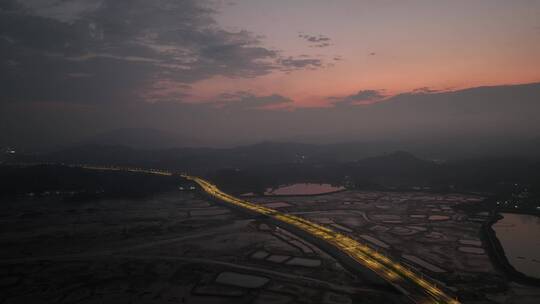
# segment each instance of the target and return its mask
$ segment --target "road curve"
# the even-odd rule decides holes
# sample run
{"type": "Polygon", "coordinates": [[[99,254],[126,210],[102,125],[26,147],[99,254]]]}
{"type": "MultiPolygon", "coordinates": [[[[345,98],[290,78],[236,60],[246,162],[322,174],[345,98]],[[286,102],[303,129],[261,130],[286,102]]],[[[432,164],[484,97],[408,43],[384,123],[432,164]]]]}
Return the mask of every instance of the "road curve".
{"type": "MultiPolygon", "coordinates": [[[[204,179],[194,176],[182,174],[183,177],[196,183],[209,195],[221,201],[271,218],[276,221],[287,224],[301,230],[334,247],[341,252],[347,255],[359,264],[369,269],[416,303],[432,303],[461,304],[458,300],[454,298],[437,286],[406,267],[360,242],[343,234],[334,231],[328,228],[294,215],[281,213],[276,210],[255,204],[232,196],[222,191],[215,185],[204,179]]],[[[161,170],[138,168],[130,168],[78,165],[86,169],[128,171],[170,176],[175,175],[172,172],[161,170]]]]}
{"type": "Polygon", "coordinates": [[[222,191],[216,186],[209,182],[201,178],[187,175],[182,176],[196,183],[208,194],[224,202],[270,217],[275,220],[291,225],[314,236],[323,241],[330,244],[340,251],[346,254],[358,263],[372,271],[387,282],[399,290],[416,303],[440,303],[459,304],[460,302],[449,295],[443,290],[416,273],[356,240],[328,228],[294,215],[281,213],[276,210],[255,204],[232,196],[222,191]]]}

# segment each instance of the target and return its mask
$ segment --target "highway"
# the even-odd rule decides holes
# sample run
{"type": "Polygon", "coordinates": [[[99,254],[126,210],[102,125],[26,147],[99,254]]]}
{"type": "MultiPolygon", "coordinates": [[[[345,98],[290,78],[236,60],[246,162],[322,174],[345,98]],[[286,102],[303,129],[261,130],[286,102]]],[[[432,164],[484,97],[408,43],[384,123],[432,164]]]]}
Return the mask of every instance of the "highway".
{"type": "Polygon", "coordinates": [[[294,215],[281,213],[276,210],[255,204],[232,196],[222,191],[216,186],[201,178],[187,175],[182,176],[197,183],[205,192],[221,201],[270,217],[274,219],[288,224],[300,229],[332,245],[337,249],[346,254],[363,266],[371,270],[416,303],[442,303],[459,304],[460,302],[449,295],[436,285],[397,262],[352,238],[315,223],[294,215]]]}
{"type": "MultiPolygon", "coordinates": [[[[183,174],[183,177],[196,183],[209,195],[223,202],[246,209],[255,213],[267,216],[279,222],[285,223],[303,231],[331,245],[341,252],[346,254],[359,264],[373,272],[400,291],[415,303],[433,303],[460,304],[458,300],[452,297],[439,287],[422,276],[355,239],[318,224],[294,215],[281,213],[279,211],[246,201],[232,196],[220,190],[217,186],[202,178],[183,174]]],[[[175,175],[170,171],[136,168],[106,167],[82,165],[83,168],[97,170],[109,170],[137,172],[169,176],[175,175]]]]}

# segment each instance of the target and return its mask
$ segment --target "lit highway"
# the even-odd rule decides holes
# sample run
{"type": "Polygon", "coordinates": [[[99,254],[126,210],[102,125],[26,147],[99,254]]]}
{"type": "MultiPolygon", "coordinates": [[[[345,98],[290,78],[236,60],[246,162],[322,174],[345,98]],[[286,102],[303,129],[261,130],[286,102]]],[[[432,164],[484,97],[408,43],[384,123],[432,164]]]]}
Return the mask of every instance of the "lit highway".
{"type": "Polygon", "coordinates": [[[281,213],[273,209],[262,206],[239,199],[221,191],[214,185],[203,179],[196,177],[184,175],[184,177],[195,182],[208,194],[222,201],[247,209],[251,211],[271,217],[279,221],[289,224],[309,233],[331,244],[339,250],[345,253],[365,267],[370,269],[386,281],[395,287],[416,303],[444,303],[459,304],[459,301],[451,297],[440,288],[426,279],[398,263],[393,261],[389,258],[354,239],[325,227],[297,216],[281,213]]]}
{"type": "MultiPolygon", "coordinates": [[[[362,243],[357,240],[318,224],[297,216],[281,213],[276,210],[246,201],[232,196],[222,191],[216,186],[202,178],[186,175],[181,176],[196,183],[208,194],[219,200],[272,218],[276,220],[293,226],[314,236],[322,241],[329,243],[338,250],[346,254],[359,264],[371,270],[416,303],[444,303],[459,304],[460,302],[449,295],[439,287],[406,267],[362,243]]],[[[169,176],[173,176],[172,172],[161,170],[136,168],[106,167],[82,165],[87,169],[137,172],[169,176]]]]}

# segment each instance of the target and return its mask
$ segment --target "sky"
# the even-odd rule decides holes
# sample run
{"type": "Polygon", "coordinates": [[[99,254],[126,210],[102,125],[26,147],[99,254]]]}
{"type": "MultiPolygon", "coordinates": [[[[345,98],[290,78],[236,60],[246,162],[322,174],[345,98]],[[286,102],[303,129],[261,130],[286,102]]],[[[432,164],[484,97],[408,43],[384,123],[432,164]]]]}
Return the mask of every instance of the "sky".
{"type": "MultiPolygon", "coordinates": [[[[301,70],[288,73],[275,73],[253,80],[247,80],[240,82],[249,89],[267,94],[279,92],[304,105],[329,103],[325,97],[348,95],[361,90],[381,90],[386,96],[426,87],[439,90],[457,89],[477,86],[534,82],[540,80],[540,1],[310,1],[256,1],[246,0],[223,6],[216,20],[227,29],[234,30],[244,29],[263,36],[263,44],[279,49],[289,56],[306,56],[322,61],[318,68],[301,70]],[[324,39],[324,43],[310,41],[306,37],[324,39]]],[[[238,80],[228,81],[210,79],[197,87],[212,91],[212,87],[231,90],[238,85],[238,80]]]]}
{"type": "MultiPolygon", "coordinates": [[[[492,123],[491,136],[498,131],[492,109],[504,109],[504,115],[515,112],[507,110],[520,103],[531,107],[504,119],[516,135],[528,129],[531,137],[537,136],[535,123],[523,118],[538,106],[532,101],[539,97],[535,87],[518,85],[540,83],[540,1],[459,0],[449,1],[416,1],[222,0],[1,0],[0,5],[0,119],[0,145],[67,144],[109,130],[121,128],[152,128],[177,132],[208,145],[215,143],[231,144],[269,140],[288,140],[331,137],[347,140],[382,137],[391,138],[391,133],[380,135],[386,124],[401,130],[410,126],[402,100],[424,109],[429,103],[442,105],[450,97],[463,107],[460,93],[472,88],[493,87],[489,93],[483,90],[481,96],[497,97],[498,105],[485,104],[486,100],[470,99],[485,106],[476,114],[492,116],[471,118],[472,133],[487,132],[486,124],[492,123]],[[519,92],[524,100],[502,99],[491,94],[499,88],[519,92]],[[375,108],[381,103],[392,106],[383,113],[375,108]],[[374,110],[378,116],[358,122],[374,110]]],[[[458,123],[453,130],[432,126],[438,116],[430,112],[416,118],[424,127],[415,126],[415,136],[427,129],[441,130],[444,134],[462,134],[458,123]]],[[[463,112],[461,108],[446,107],[448,117],[463,112]]]]}

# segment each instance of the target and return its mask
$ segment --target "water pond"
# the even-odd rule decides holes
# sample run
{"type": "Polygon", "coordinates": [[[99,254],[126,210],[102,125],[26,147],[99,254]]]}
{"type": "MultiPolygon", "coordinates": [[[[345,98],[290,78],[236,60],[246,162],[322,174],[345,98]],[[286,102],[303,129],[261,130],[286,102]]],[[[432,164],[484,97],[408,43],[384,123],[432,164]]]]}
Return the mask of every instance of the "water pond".
{"type": "Polygon", "coordinates": [[[265,195],[309,195],[320,194],[338,191],[344,189],[343,187],[335,186],[328,184],[304,183],[298,183],[296,184],[287,185],[272,189],[266,189],[265,195]]]}
{"type": "Polygon", "coordinates": [[[540,278],[540,217],[532,215],[517,214],[509,213],[502,213],[503,218],[495,223],[492,227],[504,250],[508,260],[516,270],[528,276],[533,277],[540,278]]]}

